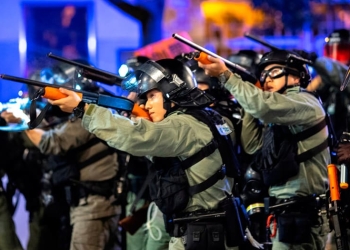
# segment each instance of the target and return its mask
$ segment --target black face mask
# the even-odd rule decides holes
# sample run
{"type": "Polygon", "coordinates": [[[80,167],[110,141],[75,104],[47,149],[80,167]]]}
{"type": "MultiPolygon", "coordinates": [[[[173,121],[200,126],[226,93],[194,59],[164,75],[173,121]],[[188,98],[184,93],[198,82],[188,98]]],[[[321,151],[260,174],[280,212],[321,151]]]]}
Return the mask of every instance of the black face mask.
{"type": "Polygon", "coordinates": [[[268,70],[264,70],[262,71],[259,79],[262,86],[263,86],[268,76],[269,77],[272,79],[276,79],[286,75],[291,74],[297,76],[299,76],[299,72],[298,71],[291,68],[280,66],[275,66],[268,70]]]}

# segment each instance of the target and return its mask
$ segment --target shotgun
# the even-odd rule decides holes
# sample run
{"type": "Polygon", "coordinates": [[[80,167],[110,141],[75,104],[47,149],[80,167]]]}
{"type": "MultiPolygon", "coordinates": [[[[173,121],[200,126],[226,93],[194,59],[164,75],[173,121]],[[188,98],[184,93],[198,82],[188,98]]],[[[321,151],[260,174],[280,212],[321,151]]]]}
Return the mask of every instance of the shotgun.
{"type": "Polygon", "coordinates": [[[272,50],[281,50],[281,49],[260,38],[256,36],[249,33],[245,33],[244,36],[254,41],[263,45],[272,50]]]}
{"type": "Polygon", "coordinates": [[[40,87],[38,92],[42,97],[53,100],[61,99],[66,97],[66,95],[60,92],[58,88],[64,88],[76,92],[80,97],[83,101],[89,104],[96,104],[103,107],[110,108],[123,111],[131,112],[133,115],[151,120],[149,116],[148,112],[141,108],[135,103],[127,98],[116,96],[105,95],[97,93],[86,91],[78,90],[71,88],[59,85],[53,84],[49,84],[29,79],[22,78],[4,74],[0,74],[0,77],[3,79],[13,81],[30,85],[40,87]]]}
{"type": "Polygon", "coordinates": [[[175,33],[171,36],[179,41],[189,46],[198,51],[199,52],[194,52],[194,57],[192,58],[204,64],[208,64],[211,63],[207,58],[208,54],[209,55],[213,57],[221,59],[226,65],[229,68],[234,72],[240,75],[244,81],[248,81],[254,84],[258,82],[257,78],[251,73],[243,67],[232,62],[206,49],[179,35],[175,33]]]}
{"type": "Polygon", "coordinates": [[[77,73],[82,76],[89,79],[110,85],[114,85],[121,86],[121,83],[124,78],[106,71],[81,63],[71,60],[55,55],[51,52],[46,55],[47,56],[58,61],[60,61],[77,67],[77,73]]]}

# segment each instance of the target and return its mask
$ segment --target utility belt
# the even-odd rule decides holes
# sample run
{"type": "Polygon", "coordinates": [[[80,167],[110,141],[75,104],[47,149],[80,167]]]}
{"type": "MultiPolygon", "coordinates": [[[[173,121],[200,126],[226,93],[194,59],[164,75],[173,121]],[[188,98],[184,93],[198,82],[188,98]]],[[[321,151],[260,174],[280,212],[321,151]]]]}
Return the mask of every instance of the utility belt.
{"type": "Polygon", "coordinates": [[[286,199],[277,199],[270,197],[264,199],[265,205],[265,213],[268,215],[266,225],[266,236],[268,241],[272,238],[276,237],[277,231],[278,228],[278,241],[291,244],[299,244],[311,241],[310,240],[311,232],[312,227],[321,226],[323,222],[321,219],[321,212],[322,210],[326,211],[326,207],[327,203],[325,195],[310,195],[308,196],[297,196],[286,199]]]}
{"type": "Polygon", "coordinates": [[[165,221],[167,232],[174,237],[183,237],[186,250],[199,249],[203,250],[208,249],[225,249],[225,242],[228,247],[234,247],[242,244],[246,240],[245,231],[247,218],[244,212],[245,210],[239,199],[232,196],[229,196],[219,203],[219,209],[215,210],[202,210],[180,215],[169,219],[165,221]]]}
{"type": "Polygon", "coordinates": [[[327,202],[326,195],[319,195],[314,194],[306,196],[295,196],[290,198],[282,199],[277,199],[274,197],[268,197],[264,198],[264,205],[266,214],[270,214],[272,213],[276,214],[292,212],[316,212],[323,208],[326,208],[327,202]]]}
{"type": "Polygon", "coordinates": [[[69,205],[73,206],[77,206],[79,204],[79,200],[82,198],[86,198],[90,195],[97,195],[105,197],[107,199],[111,196],[115,194],[116,186],[116,180],[117,179],[113,178],[108,180],[102,181],[81,181],[70,179],[71,184],[66,186],[65,187],[65,191],[66,199],[69,205]]]}

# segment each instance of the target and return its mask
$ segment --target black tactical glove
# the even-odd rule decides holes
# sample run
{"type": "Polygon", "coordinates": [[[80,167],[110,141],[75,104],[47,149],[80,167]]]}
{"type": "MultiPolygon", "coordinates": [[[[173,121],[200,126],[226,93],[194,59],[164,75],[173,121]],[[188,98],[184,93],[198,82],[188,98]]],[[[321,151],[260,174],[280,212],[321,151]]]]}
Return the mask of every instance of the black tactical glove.
{"type": "Polygon", "coordinates": [[[292,51],[298,54],[302,57],[306,59],[312,61],[310,62],[314,63],[318,57],[318,55],[314,52],[309,52],[302,50],[294,50],[292,51]]]}

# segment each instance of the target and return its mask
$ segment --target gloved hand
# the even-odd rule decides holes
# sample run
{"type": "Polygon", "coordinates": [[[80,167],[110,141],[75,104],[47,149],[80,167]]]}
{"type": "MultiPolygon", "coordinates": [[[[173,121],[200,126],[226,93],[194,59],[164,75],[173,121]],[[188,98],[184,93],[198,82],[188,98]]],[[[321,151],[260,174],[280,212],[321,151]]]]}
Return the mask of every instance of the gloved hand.
{"type": "Polygon", "coordinates": [[[340,163],[350,163],[350,143],[340,143],[337,149],[335,150],[337,154],[339,164],[340,163]]]}
{"type": "Polygon", "coordinates": [[[314,52],[309,52],[302,50],[297,50],[296,49],[292,50],[292,51],[298,54],[302,57],[306,59],[312,61],[310,62],[314,63],[318,57],[318,55],[314,52]]]}

